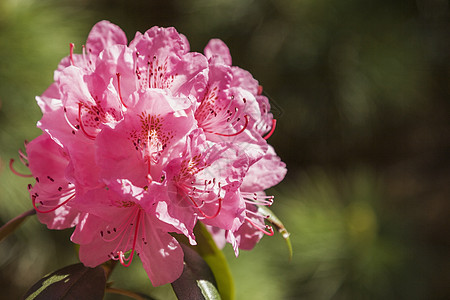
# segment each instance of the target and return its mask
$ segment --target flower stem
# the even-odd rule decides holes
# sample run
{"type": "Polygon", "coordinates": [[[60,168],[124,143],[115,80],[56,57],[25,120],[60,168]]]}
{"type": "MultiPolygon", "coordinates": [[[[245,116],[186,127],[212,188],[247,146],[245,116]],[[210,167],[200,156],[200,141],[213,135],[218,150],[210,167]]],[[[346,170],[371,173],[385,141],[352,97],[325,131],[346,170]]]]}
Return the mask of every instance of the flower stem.
{"type": "Polygon", "coordinates": [[[139,300],[152,300],[154,299],[146,295],[145,297],[137,293],[131,291],[120,289],[108,287],[107,289],[106,287],[106,292],[111,293],[127,296],[134,299],[139,300]]]}
{"type": "Polygon", "coordinates": [[[29,216],[36,214],[36,212],[33,207],[33,209],[29,210],[14,218],[9,221],[0,228],[0,242],[20,226],[25,219],[29,216]]]}
{"type": "Polygon", "coordinates": [[[114,269],[117,264],[117,260],[110,260],[102,264],[103,269],[104,268],[106,279],[108,280],[112,273],[114,269]]]}

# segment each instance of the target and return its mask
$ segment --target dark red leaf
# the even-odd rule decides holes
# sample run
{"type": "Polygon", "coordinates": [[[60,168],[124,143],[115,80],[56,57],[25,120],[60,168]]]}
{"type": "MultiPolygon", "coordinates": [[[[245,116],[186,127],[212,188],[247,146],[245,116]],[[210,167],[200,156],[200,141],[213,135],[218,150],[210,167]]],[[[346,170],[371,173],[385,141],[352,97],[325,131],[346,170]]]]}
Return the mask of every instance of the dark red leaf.
{"type": "Polygon", "coordinates": [[[50,274],[44,277],[40,280],[29,290],[28,290],[23,299],[30,300],[34,299],[59,300],[59,299],[70,300],[80,299],[87,300],[98,300],[103,298],[105,292],[106,280],[104,269],[100,266],[93,268],[89,268],[80,263],[65,267],[50,274]]]}
{"type": "Polygon", "coordinates": [[[199,254],[188,246],[181,244],[184,252],[184,261],[185,261],[183,273],[176,281],[171,284],[178,299],[183,300],[212,300],[221,299],[214,276],[208,265],[199,254]]]}

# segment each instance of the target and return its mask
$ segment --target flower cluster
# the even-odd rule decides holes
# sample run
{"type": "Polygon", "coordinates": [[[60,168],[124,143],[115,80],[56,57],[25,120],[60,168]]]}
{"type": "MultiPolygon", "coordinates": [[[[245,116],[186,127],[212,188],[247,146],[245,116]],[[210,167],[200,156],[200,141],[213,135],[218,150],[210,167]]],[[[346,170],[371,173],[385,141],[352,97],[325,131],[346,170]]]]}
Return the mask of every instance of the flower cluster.
{"type": "Polygon", "coordinates": [[[61,61],[54,75],[54,82],[37,100],[44,115],[37,125],[44,133],[26,145],[27,155],[21,154],[36,181],[29,189],[33,204],[40,221],[52,229],[75,227],[71,240],[80,245],[79,258],[87,266],[96,266],[113,258],[128,266],[135,255],[139,256],[150,279],[155,286],[175,281],[183,271],[183,252],[173,233],[185,235],[193,246],[197,243],[193,230],[197,222],[205,223],[218,244],[231,243],[237,255],[239,249],[251,249],[264,234],[273,234],[273,229],[265,224],[265,216],[259,212],[258,205],[271,205],[273,197],[265,195],[264,190],[280,182],[286,173],[286,167],[266,141],[276,127],[267,98],[261,95],[262,89],[249,72],[232,65],[229,49],[222,41],[213,38],[202,53],[190,52],[188,40],[173,28],[153,27],[143,34],[138,32],[130,43],[121,29],[107,21],[101,21],[92,28],[81,54],[75,54],[71,44],[70,55],[61,61]]]}

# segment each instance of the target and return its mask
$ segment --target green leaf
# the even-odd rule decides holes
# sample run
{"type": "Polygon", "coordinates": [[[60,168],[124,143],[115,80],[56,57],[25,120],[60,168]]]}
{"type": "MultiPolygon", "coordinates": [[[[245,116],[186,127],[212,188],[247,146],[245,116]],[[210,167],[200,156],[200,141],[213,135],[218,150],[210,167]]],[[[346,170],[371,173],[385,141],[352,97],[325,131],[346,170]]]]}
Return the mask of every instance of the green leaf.
{"type": "Polygon", "coordinates": [[[264,215],[268,216],[267,221],[271,223],[282,236],[285,240],[288,248],[289,254],[289,260],[292,260],[293,252],[292,245],[290,239],[290,234],[285,227],[279,218],[266,206],[258,206],[258,211],[263,215],[264,215]]]}
{"type": "Polygon", "coordinates": [[[1,227],[0,230],[0,242],[19,227],[20,227],[27,217],[35,214],[37,212],[33,209],[32,209],[28,211],[27,211],[20,215],[12,219],[1,227]]]}
{"type": "Polygon", "coordinates": [[[68,266],[54,272],[46,276],[40,280],[30,289],[27,292],[23,298],[26,300],[41,299],[63,299],[67,300],[72,299],[94,300],[103,299],[106,283],[106,278],[104,270],[101,266],[94,268],[89,268],[80,263],[68,266]]]}
{"type": "Polygon", "coordinates": [[[181,243],[184,253],[184,267],[182,275],[175,281],[172,284],[173,289],[178,299],[183,300],[221,300],[220,294],[219,294],[214,276],[209,266],[197,252],[187,245],[181,243]]]}
{"type": "Polygon", "coordinates": [[[211,235],[206,228],[201,222],[197,222],[194,231],[198,245],[193,247],[202,257],[207,262],[215,277],[220,294],[223,300],[233,300],[235,292],[233,279],[226,259],[222,251],[218,248],[211,235]]]}

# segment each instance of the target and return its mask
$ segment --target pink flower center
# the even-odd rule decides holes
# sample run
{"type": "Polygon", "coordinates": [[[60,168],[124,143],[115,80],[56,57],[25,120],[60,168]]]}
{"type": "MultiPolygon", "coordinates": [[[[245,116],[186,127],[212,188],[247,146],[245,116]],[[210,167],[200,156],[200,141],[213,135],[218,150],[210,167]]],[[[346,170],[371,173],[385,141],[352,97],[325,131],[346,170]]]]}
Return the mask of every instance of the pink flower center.
{"type": "MultiPolygon", "coordinates": [[[[162,62],[157,56],[153,56],[151,59],[148,55],[147,61],[145,62],[146,66],[137,66],[135,71],[136,77],[140,83],[140,88],[143,89],[149,88],[160,89],[170,89],[175,79],[178,75],[178,73],[173,74],[169,74],[169,59],[167,56],[162,62]],[[144,72],[145,76],[141,76],[144,72]]],[[[139,61],[145,61],[145,57],[140,55],[136,50],[137,64],[139,64],[139,61]]]]}
{"type": "MultiPolygon", "coordinates": [[[[218,97],[217,95],[218,89],[217,85],[213,88],[209,89],[195,113],[195,117],[199,125],[205,132],[227,137],[236,136],[243,132],[248,127],[249,120],[247,115],[242,115],[241,110],[237,107],[232,108],[233,101],[229,101],[228,106],[223,106],[217,105],[218,97]]],[[[231,96],[231,100],[233,100],[235,96],[231,96]]],[[[244,103],[247,101],[243,98],[244,103]]]]}
{"type": "Polygon", "coordinates": [[[206,180],[202,183],[199,184],[195,176],[196,175],[208,167],[202,162],[203,157],[200,153],[188,160],[184,160],[182,161],[180,173],[175,178],[176,184],[181,195],[183,199],[188,199],[189,201],[198,211],[204,218],[211,219],[217,217],[220,212],[222,207],[223,197],[220,195],[222,191],[220,182],[216,183],[216,179],[215,177],[210,180],[206,180]],[[203,207],[206,205],[218,206],[216,212],[211,215],[204,212],[203,207]],[[201,199],[208,198],[209,195],[215,195],[212,199],[208,199],[207,203],[203,199],[199,204],[196,199],[201,199]]]}
{"type": "Polygon", "coordinates": [[[151,115],[143,112],[138,116],[140,120],[141,126],[138,130],[131,130],[129,138],[136,150],[141,152],[143,160],[148,165],[148,179],[150,183],[152,180],[150,173],[152,164],[156,164],[163,151],[167,148],[174,136],[173,131],[168,130],[164,130],[163,126],[164,122],[164,118],[159,115],[151,115]]]}
{"type": "Polygon", "coordinates": [[[75,125],[71,122],[68,115],[68,111],[65,106],[63,110],[65,119],[67,123],[72,129],[72,134],[76,135],[76,132],[80,131],[89,139],[94,140],[98,133],[99,125],[107,123],[113,123],[117,122],[120,118],[120,114],[113,108],[109,108],[105,109],[98,100],[96,95],[95,98],[95,104],[89,104],[82,101],[78,102],[77,116],[75,120],[75,125]]]}

